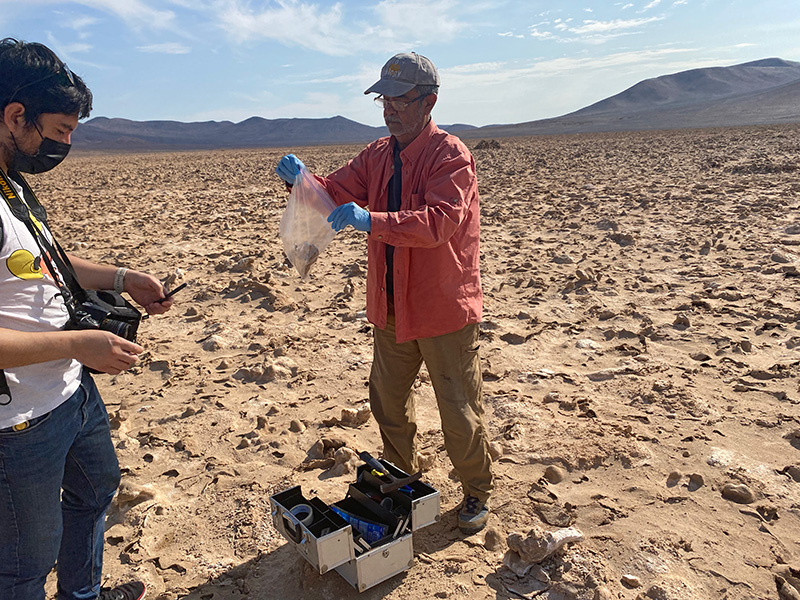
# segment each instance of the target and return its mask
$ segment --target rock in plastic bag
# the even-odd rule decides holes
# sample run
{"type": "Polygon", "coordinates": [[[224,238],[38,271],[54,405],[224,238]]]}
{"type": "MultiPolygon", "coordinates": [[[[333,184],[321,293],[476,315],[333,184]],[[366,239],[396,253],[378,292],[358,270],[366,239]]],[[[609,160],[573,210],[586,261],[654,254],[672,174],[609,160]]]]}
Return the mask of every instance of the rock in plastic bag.
{"type": "Polygon", "coordinates": [[[313,264],[331,241],[336,233],[326,219],[337,206],[321,185],[305,168],[301,168],[291,192],[281,219],[279,231],[285,253],[302,278],[306,278],[313,264]]]}

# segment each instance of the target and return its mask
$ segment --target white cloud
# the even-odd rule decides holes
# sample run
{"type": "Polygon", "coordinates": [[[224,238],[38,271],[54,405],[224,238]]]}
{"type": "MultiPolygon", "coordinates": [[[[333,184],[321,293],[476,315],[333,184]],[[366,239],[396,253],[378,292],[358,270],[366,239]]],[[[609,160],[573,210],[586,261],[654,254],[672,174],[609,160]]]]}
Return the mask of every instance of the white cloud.
{"type": "Polygon", "coordinates": [[[454,15],[460,13],[460,9],[454,0],[382,0],[375,9],[382,23],[381,27],[384,35],[392,35],[398,39],[409,38],[416,40],[426,40],[434,39],[438,42],[449,41],[466,28],[466,23],[458,20],[454,15]]]}
{"type": "Polygon", "coordinates": [[[524,39],[525,36],[519,34],[515,34],[512,32],[502,32],[497,34],[500,37],[511,37],[520,39],[524,39]]]}
{"type": "Polygon", "coordinates": [[[88,16],[78,16],[68,20],[65,25],[69,28],[79,31],[83,30],[96,24],[100,23],[100,20],[96,18],[88,16]]]}
{"type": "MultiPolygon", "coordinates": [[[[175,14],[169,10],[162,10],[152,7],[147,1],[141,0],[71,0],[72,4],[83,6],[116,16],[125,22],[128,26],[137,30],[144,29],[175,29],[175,14]]],[[[35,5],[46,5],[63,4],[62,0],[24,0],[25,7],[28,11],[35,5]]],[[[0,0],[0,4],[18,1],[16,0],[0,0]]],[[[156,0],[151,0],[154,4],[156,0]]]]}
{"type": "Polygon", "coordinates": [[[140,52],[149,53],[174,54],[187,54],[191,52],[191,48],[178,43],[163,43],[157,44],[136,47],[140,52]]]}
{"type": "Polygon", "coordinates": [[[166,29],[174,26],[175,14],[169,10],[159,10],[140,0],[76,0],[77,3],[115,15],[124,21],[130,26],[136,29],[166,29]]]}
{"type": "Polygon", "coordinates": [[[656,7],[660,4],[661,0],[652,0],[651,2],[644,7],[642,12],[643,12],[647,11],[656,7]]]}
{"type": "Polygon", "coordinates": [[[454,0],[412,1],[382,0],[368,12],[355,15],[346,14],[346,7],[343,3],[327,4],[302,3],[297,0],[280,0],[259,11],[253,10],[248,0],[214,0],[213,4],[216,21],[235,42],[242,43],[270,39],[288,46],[297,46],[330,55],[349,55],[367,50],[407,48],[431,39],[441,42],[451,41],[467,24],[454,17],[458,8],[454,0]],[[366,21],[371,16],[373,21],[366,21]]]}
{"type": "Polygon", "coordinates": [[[681,5],[686,5],[688,4],[688,0],[675,0],[672,5],[672,7],[675,7],[681,5]]]}
{"type": "Polygon", "coordinates": [[[651,17],[645,18],[624,20],[620,19],[608,21],[585,20],[582,26],[568,28],[570,32],[580,35],[584,34],[613,32],[640,27],[649,23],[661,20],[664,17],[651,17]]]}
{"type": "Polygon", "coordinates": [[[531,28],[530,32],[530,36],[539,39],[543,40],[548,39],[553,39],[556,37],[553,33],[546,31],[540,31],[535,28],[531,28]]]}
{"type": "Polygon", "coordinates": [[[712,60],[698,60],[691,58],[696,48],[661,48],[661,49],[553,59],[526,63],[481,63],[441,69],[442,87],[439,110],[447,111],[448,117],[444,122],[463,122],[481,125],[489,124],[485,119],[497,114],[497,89],[502,89],[505,106],[514,107],[504,113],[504,122],[521,122],[565,114],[617,93],[643,79],[694,68],[720,65],[712,60]],[[483,120],[476,120],[475,115],[483,115],[483,120]],[[555,94],[545,92],[555,89],[559,91],[555,94]]]}
{"type": "Polygon", "coordinates": [[[626,10],[633,7],[634,5],[631,3],[629,3],[622,6],[622,10],[626,10]]]}

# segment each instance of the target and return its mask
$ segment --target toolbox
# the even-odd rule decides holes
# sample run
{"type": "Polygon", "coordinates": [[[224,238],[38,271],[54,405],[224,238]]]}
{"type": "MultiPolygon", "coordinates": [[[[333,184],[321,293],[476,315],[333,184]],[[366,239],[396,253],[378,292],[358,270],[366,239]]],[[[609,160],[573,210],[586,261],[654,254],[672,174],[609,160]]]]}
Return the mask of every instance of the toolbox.
{"type": "Polygon", "coordinates": [[[366,464],[358,466],[355,483],[349,485],[347,493],[343,499],[329,505],[316,498],[305,498],[299,485],[271,496],[270,501],[273,524],[280,534],[292,544],[304,558],[322,574],[334,569],[359,591],[363,591],[413,566],[413,532],[440,520],[440,493],[431,486],[418,479],[396,489],[381,491],[381,486],[387,487],[386,482],[410,478],[407,474],[388,461],[379,460],[382,472],[366,464]]]}

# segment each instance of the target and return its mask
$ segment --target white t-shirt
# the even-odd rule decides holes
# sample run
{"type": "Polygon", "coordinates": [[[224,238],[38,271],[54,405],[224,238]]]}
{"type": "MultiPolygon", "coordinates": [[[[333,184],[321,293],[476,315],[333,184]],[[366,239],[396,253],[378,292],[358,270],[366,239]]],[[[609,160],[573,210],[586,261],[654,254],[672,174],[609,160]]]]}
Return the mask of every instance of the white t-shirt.
{"type": "MultiPolygon", "coordinates": [[[[41,251],[24,223],[15,218],[5,200],[0,195],[0,218],[2,222],[2,246],[0,250],[0,327],[24,332],[44,332],[61,330],[68,320],[68,313],[59,289],[41,256],[41,251]]],[[[12,398],[0,396],[0,430],[45,414],[67,400],[79,387],[82,365],[72,358],[6,369],[5,375],[12,398]]],[[[22,189],[12,182],[20,197],[24,198],[22,189]]],[[[46,235],[51,236],[45,227],[46,235]]]]}

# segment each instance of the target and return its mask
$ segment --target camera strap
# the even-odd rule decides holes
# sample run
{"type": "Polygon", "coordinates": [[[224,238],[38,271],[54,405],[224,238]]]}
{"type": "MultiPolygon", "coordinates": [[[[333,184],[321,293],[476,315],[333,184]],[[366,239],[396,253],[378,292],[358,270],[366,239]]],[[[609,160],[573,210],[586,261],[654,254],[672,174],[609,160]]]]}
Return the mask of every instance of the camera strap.
{"type": "MultiPolygon", "coordinates": [[[[71,319],[75,318],[72,298],[80,297],[85,293],[78,282],[73,267],[66,254],[51,232],[52,244],[44,234],[44,227],[50,231],[47,221],[46,211],[21,174],[13,172],[7,174],[0,169],[0,193],[15,217],[25,224],[38,246],[49,271],[60,290],[71,319]],[[12,180],[22,187],[27,201],[22,200],[11,183],[12,180]]],[[[11,394],[4,371],[0,368],[0,406],[10,404],[11,394]]]]}
{"type": "Polygon", "coordinates": [[[66,253],[51,232],[52,243],[44,234],[45,226],[50,232],[45,208],[41,204],[31,188],[21,174],[14,172],[7,175],[0,170],[0,192],[15,217],[25,224],[40,249],[42,257],[60,290],[69,310],[71,298],[82,296],[83,289],[78,282],[74,269],[66,253]],[[12,180],[23,188],[27,202],[23,202],[10,183],[12,180]],[[40,225],[35,224],[34,218],[40,225]]]}

